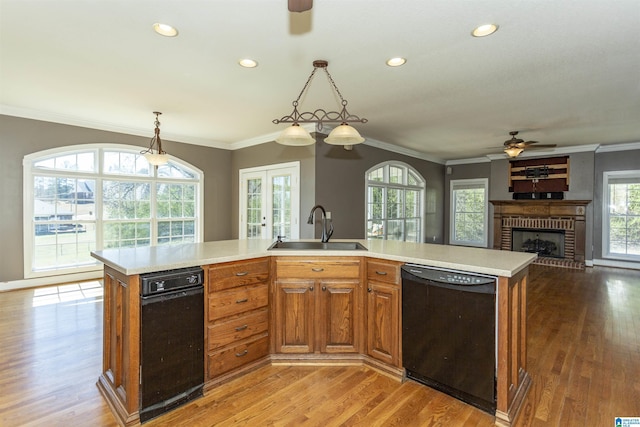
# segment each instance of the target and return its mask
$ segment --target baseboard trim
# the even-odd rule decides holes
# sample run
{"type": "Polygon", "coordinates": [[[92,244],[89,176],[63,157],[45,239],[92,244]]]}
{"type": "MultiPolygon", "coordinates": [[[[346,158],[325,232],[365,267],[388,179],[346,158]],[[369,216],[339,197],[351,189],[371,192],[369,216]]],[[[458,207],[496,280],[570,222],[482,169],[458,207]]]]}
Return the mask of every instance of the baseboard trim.
{"type": "Polygon", "coordinates": [[[610,267],[630,269],[640,270],[640,263],[627,261],[622,261],[603,259],[593,259],[593,265],[596,266],[610,267]]]}
{"type": "Polygon", "coordinates": [[[84,281],[102,279],[103,273],[102,268],[100,270],[62,275],[51,276],[4,282],[0,282],[0,292],[23,289],[35,288],[45,286],[84,281]]]}

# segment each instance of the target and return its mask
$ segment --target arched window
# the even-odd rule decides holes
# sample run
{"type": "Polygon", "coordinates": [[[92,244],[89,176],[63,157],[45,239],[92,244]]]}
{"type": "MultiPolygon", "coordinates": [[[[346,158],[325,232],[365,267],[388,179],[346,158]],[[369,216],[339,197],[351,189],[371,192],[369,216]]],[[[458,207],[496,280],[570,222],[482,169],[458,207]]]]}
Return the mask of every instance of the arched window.
{"type": "Polygon", "coordinates": [[[202,171],[173,157],[167,164],[155,168],[141,155],[139,147],[117,145],[91,144],[66,147],[30,154],[24,157],[24,243],[25,277],[35,277],[93,270],[100,267],[89,251],[113,248],[143,246],[202,241],[202,171]]]}
{"type": "Polygon", "coordinates": [[[424,242],[424,230],[423,221],[425,186],[425,180],[417,171],[410,166],[401,162],[392,161],[377,165],[366,172],[367,201],[366,220],[367,238],[419,242],[424,242]]]}

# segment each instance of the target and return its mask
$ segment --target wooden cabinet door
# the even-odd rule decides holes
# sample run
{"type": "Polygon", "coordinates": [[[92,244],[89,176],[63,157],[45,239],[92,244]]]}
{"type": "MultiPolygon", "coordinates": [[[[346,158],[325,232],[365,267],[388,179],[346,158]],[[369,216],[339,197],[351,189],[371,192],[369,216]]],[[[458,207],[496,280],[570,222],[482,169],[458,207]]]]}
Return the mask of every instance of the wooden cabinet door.
{"type": "Polygon", "coordinates": [[[372,357],[391,365],[400,367],[399,354],[399,307],[400,303],[399,296],[399,286],[395,285],[376,282],[368,282],[367,295],[367,354],[372,357]]]}
{"type": "Polygon", "coordinates": [[[319,319],[323,319],[318,323],[318,331],[320,351],[324,353],[357,353],[359,349],[357,344],[359,335],[358,304],[357,292],[359,287],[359,280],[318,280],[320,291],[317,295],[319,305],[319,319]]]}
{"type": "Polygon", "coordinates": [[[275,314],[276,318],[275,325],[275,351],[279,353],[314,353],[315,294],[317,293],[314,280],[288,279],[275,281],[275,314]]]}

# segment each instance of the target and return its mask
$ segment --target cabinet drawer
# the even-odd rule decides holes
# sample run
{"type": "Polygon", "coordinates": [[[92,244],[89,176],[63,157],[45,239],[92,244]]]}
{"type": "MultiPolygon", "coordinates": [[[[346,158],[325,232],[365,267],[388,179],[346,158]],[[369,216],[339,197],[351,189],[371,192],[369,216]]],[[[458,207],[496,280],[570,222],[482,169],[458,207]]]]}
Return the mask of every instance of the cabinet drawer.
{"type": "Polygon", "coordinates": [[[265,356],[269,354],[269,341],[268,336],[264,336],[252,341],[235,346],[219,352],[212,353],[208,355],[208,369],[209,377],[213,378],[224,373],[265,356]]]}
{"type": "Polygon", "coordinates": [[[276,260],[277,266],[277,274],[278,278],[303,278],[307,279],[324,278],[359,278],[360,274],[360,259],[355,259],[351,260],[342,258],[344,259],[297,259],[293,260],[285,259],[280,259],[276,260]]]}
{"type": "Polygon", "coordinates": [[[269,275],[269,261],[267,257],[254,260],[246,261],[235,263],[228,263],[210,266],[208,272],[208,282],[209,292],[214,292],[231,288],[259,283],[268,281],[269,275]]]}
{"type": "Polygon", "coordinates": [[[208,320],[210,321],[256,309],[262,307],[266,307],[268,303],[268,284],[254,286],[247,286],[230,290],[216,292],[209,295],[208,302],[208,320]]]}
{"type": "Polygon", "coordinates": [[[266,333],[268,329],[268,310],[265,308],[258,311],[249,313],[243,316],[234,318],[223,322],[208,326],[208,346],[209,350],[214,350],[220,348],[237,341],[262,333],[266,333]]]}
{"type": "Polygon", "coordinates": [[[395,263],[390,261],[378,260],[367,260],[367,279],[377,281],[389,283],[400,284],[400,267],[403,263],[395,263]]]}

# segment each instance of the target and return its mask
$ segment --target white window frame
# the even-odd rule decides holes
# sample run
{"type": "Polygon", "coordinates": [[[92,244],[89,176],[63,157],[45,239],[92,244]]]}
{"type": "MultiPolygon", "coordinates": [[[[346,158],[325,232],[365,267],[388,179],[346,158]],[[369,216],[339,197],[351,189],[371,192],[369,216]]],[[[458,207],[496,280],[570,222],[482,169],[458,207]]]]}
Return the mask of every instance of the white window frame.
{"type": "Polygon", "coordinates": [[[466,179],[450,180],[450,208],[449,237],[449,243],[453,245],[481,247],[488,247],[488,241],[489,206],[488,195],[488,178],[478,178],[474,179],[466,179]],[[455,238],[455,229],[456,225],[455,220],[455,202],[454,191],[475,188],[479,188],[479,187],[484,189],[484,202],[483,211],[484,219],[483,224],[484,224],[482,240],[480,242],[464,240],[459,240],[455,238]]]}
{"type": "MultiPolygon", "coordinates": [[[[400,161],[387,161],[378,164],[365,171],[365,196],[364,200],[365,206],[364,213],[365,211],[364,226],[365,238],[370,239],[368,235],[368,222],[371,218],[368,218],[369,201],[368,199],[370,186],[383,187],[383,211],[385,214],[382,220],[384,224],[387,222],[386,211],[387,190],[390,188],[394,189],[409,190],[416,190],[420,191],[420,203],[419,208],[420,216],[419,218],[420,230],[418,238],[420,243],[425,242],[425,225],[426,217],[425,213],[426,185],[426,180],[417,170],[410,165],[400,161]],[[389,172],[391,167],[395,167],[403,169],[403,183],[390,183],[389,172]],[[374,171],[383,168],[383,181],[378,181],[369,180],[369,174],[374,171]],[[409,171],[413,173],[420,181],[418,185],[409,185],[408,182],[409,171]]],[[[387,240],[386,224],[382,231],[382,239],[387,240]]],[[[406,234],[403,230],[403,237],[402,241],[406,241],[406,234]]]]}
{"type": "Polygon", "coordinates": [[[609,202],[610,196],[609,187],[610,181],[618,179],[631,179],[640,181],[640,170],[628,170],[624,171],[605,171],[603,174],[603,184],[602,217],[602,258],[637,262],[640,261],[640,256],[616,253],[611,253],[609,245],[610,224],[609,207],[609,202]]]}
{"type": "MultiPolygon", "coordinates": [[[[159,177],[155,174],[148,176],[104,173],[102,160],[105,152],[140,153],[141,147],[122,144],[81,144],[54,148],[29,154],[23,158],[23,224],[24,278],[35,278],[96,271],[102,270],[102,264],[97,261],[93,264],[66,268],[57,268],[37,270],[33,270],[34,254],[34,237],[32,230],[34,215],[34,191],[33,184],[34,176],[43,175],[43,170],[33,167],[35,162],[48,158],[81,152],[93,152],[95,164],[93,172],[81,171],[77,172],[57,169],[47,169],[44,175],[53,176],[89,179],[95,180],[95,198],[96,250],[102,250],[103,239],[102,226],[102,182],[106,180],[123,181],[150,181],[152,186],[162,182],[173,183],[192,183],[196,185],[196,228],[194,238],[195,242],[201,242],[203,238],[203,216],[204,172],[189,163],[169,155],[169,163],[185,167],[197,176],[193,179],[186,179],[159,177]]],[[[151,238],[152,246],[157,240],[157,232],[152,228],[159,222],[154,213],[150,221],[152,225],[151,238]]],[[[151,194],[155,194],[154,188],[151,194]]],[[[152,198],[152,204],[156,201],[152,198]]]]}

